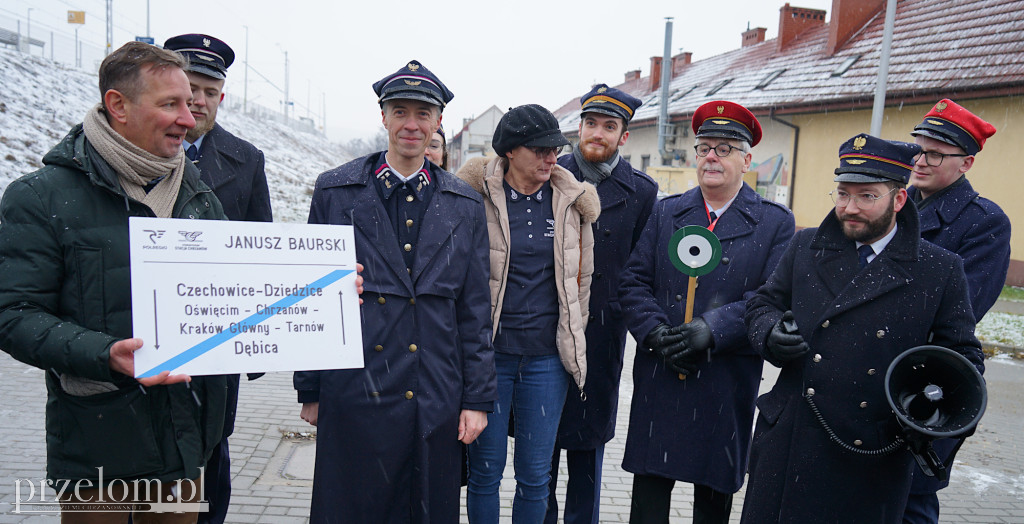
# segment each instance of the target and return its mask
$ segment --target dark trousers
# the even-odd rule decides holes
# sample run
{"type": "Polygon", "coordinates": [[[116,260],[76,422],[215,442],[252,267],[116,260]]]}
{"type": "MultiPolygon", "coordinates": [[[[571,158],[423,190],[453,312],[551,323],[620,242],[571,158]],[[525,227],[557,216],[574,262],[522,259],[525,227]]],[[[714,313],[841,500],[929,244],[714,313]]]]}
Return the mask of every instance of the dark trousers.
{"type": "MultiPolygon", "coordinates": [[[[940,507],[937,495],[936,493],[919,494],[911,493],[908,498],[904,512],[903,521],[904,524],[937,524],[939,517],[940,507]]],[[[917,471],[914,473],[921,473],[917,471]]]]}
{"type": "MultiPolygon", "coordinates": [[[[598,524],[600,509],[600,493],[604,445],[594,450],[566,450],[566,454],[568,474],[564,515],[564,524],[598,524]]],[[[561,450],[556,448],[553,454],[547,511],[545,515],[544,524],[556,524],[558,520],[558,503],[555,493],[561,450]]]]}
{"type": "Polygon", "coordinates": [[[228,440],[226,436],[215,448],[211,457],[207,463],[205,471],[206,481],[205,485],[206,491],[204,499],[209,502],[209,512],[199,512],[198,524],[223,524],[227,515],[231,493],[231,487],[230,482],[231,478],[228,440]]]}
{"type": "MultiPolygon", "coordinates": [[[[668,524],[671,495],[675,480],[655,476],[635,475],[634,479],[629,524],[668,524]]],[[[693,524],[727,524],[731,510],[733,495],[718,492],[707,486],[695,484],[693,524]]]]}

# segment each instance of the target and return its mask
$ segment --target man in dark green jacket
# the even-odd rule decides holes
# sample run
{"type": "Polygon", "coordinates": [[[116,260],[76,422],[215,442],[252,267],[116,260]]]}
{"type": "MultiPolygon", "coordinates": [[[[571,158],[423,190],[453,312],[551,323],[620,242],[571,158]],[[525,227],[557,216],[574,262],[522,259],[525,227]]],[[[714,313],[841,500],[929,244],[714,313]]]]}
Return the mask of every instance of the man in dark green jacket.
{"type": "MultiPolygon", "coordinates": [[[[46,166],[9,184],[0,203],[0,329],[0,348],[19,360],[45,370],[48,398],[46,410],[47,475],[62,494],[63,522],[126,521],[126,514],[75,513],[73,504],[95,502],[139,502],[147,489],[164,503],[170,493],[193,502],[211,449],[221,438],[225,411],[226,379],[163,374],[146,379],[135,380],[133,353],[143,342],[132,337],[128,221],[131,216],[200,219],[225,219],[221,204],[201,180],[197,169],[185,159],[180,141],[195,122],[188,109],[191,92],[180,54],[132,41],[105,58],[98,74],[102,101],[42,160],[46,166]]],[[[158,522],[196,522],[194,512],[153,514],[158,522]]]]}

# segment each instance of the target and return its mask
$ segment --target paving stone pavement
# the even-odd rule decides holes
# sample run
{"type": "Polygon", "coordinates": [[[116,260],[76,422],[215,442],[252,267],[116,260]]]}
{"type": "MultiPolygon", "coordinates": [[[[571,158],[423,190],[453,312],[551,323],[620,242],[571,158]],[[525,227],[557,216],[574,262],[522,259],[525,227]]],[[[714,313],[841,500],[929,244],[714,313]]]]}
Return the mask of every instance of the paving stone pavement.
{"type": "MultiPolygon", "coordinates": [[[[235,433],[231,438],[233,497],[228,523],[308,523],[312,465],[312,441],[301,435],[313,429],[297,417],[299,410],[291,384],[291,373],[271,373],[258,380],[242,383],[235,433]]],[[[950,487],[940,493],[943,522],[1024,523],[1024,445],[1020,440],[1024,432],[1024,363],[1001,357],[987,361],[986,376],[990,397],[987,411],[976,433],[960,451],[950,487]]],[[[45,394],[42,371],[25,365],[0,352],[0,443],[0,523],[19,522],[32,524],[58,522],[57,517],[13,514],[16,479],[33,479],[36,486],[44,474],[45,452],[43,425],[45,394]]],[[[601,523],[620,523],[628,520],[632,476],[621,469],[632,387],[631,374],[633,347],[627,348],[616,437],[606,447],[602,488],[601,523]]],[[[692,488],[680,483],[673,494],[672,523],[689,522],[692,515],[692,488]]],[[[511,501],[514,483],[510,457],[501,489],[502,523],[511,522],[511,501]]],[[[744,495],[742,489],[735,497],[731,522],[738,522],[744,495]]],[[[778,373],[767,364],[762,390],[770,388],[778,373]]],[[[564,500],[564,480],[567,473],[561,471],[560,499],[564,500]]]]}

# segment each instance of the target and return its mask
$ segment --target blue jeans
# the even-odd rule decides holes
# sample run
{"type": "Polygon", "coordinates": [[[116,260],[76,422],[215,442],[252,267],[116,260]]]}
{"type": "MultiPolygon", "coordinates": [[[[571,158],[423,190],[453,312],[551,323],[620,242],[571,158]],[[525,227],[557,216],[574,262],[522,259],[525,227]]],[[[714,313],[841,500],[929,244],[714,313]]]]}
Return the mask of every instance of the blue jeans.
{"type": "Polygon", "coordinates": [[[469,478],[467,492],[467,511],[470,522],[474,524],[497,524],[499,519],[499,487],[506,461],[510,410],[515,416],[514,470],[517,484],[514,498],[512,515],[514,523],[541,523],[546,511],[551,462],[557,431],[570,378],[557,355],[534,357],[495,353],[498,399],[493,413],[488,414],[488,424],[484,431],[469,447],[469,478]]]}

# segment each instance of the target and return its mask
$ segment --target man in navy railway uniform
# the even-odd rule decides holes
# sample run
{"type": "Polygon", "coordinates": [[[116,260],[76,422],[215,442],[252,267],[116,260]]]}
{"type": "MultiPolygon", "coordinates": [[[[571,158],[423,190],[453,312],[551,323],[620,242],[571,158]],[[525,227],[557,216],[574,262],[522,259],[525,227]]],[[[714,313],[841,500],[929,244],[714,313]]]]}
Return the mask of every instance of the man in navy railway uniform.
{"type": "MultiPolygon", "coordinates": [[[[236,137],[215,122],[218,108],[224,97],[223,90],[227,69],[234,62],[234,52],[225,42],[211,36],[200,34],[184,34],[167,39],[164,49],[177,51],[188,60],[187,74],[192,94],[189,109],[197,125],[187,132],[182,144],[187,156],[200,170],[201,178],[213,191],[222,204],[229,220],[272,222],[272,213],[262,151],[248,142],[236,137]]],[[[229,375],[228,403],[223,438],[207,464],[205,498],[209,503],[209,511],[199,514],[199,523],[219,524],[224,522],[229,506],[231,491],[230,459],[228,437],[233,433],[239,388],[239,375],[229,375]]],[[[251,380],[262,374],[249,374],[251,380]]]]}
{"type": "MultiPolygon", "coordinates": [[[[912,133],[923,152],[914,163],[907,195],[919,209],[922,238],[959,255],[963,262],[968,285],[969,298],[976,321],[980,321],[997,299],[1005,282],[1009,264],[1011,231],[1009,219],[997,204],[980,196],[965,177],[986,142],[996,131],[995,127],[951,100],[944,99],[936,103],[912,133]]],[[[948,485],[948,480],[941,482],[915,468],[914,478],[903,521],[909,524],[938,523],[939,503],[936,492],[948,485]]],[[[941,459],[946,460],[956,443],[954,439],[943,439],[933,444],[941,459]]]]}
{"type": "Polygon", "coordinates": [[[354,225],[357,258],[365,266],[362,319],[364,369],[296,372],[294,380],[304,419],[317,426],[318,434],[311,512],[311,522],[458,523],[460,511],[461,442],[469,444],[482,432],[496,397],[495,369],[491,344],[488,232],[481,195],[476,190],[424,158],[426,147],[439,126],[443,107],[454,97],[444,84],[420,62],[412,61],[373,85],[389,137],[388,150],[364,156],[319,175],[312,198],[309,223],[354,225]]]}
{"type": "Polygon", "coordinates": [[[768,278],[794,232],[794,217],[786,207],[764,199],[742,181],[751,164],[750,148],[760,142],[762,130],[755,116],[742,105],[718,100],[698,107],[691,124],[696,138],[698,188],[658,201],[625,268],[620,298],[627,326],[638,343],[633,372],[634,389],[623,468],[634,474],[630,523],[665,523],[668,519],[672,490],[676,481],[694,483],[694,522],[728,523],[733,494],[742,487],[756,394],[761,380],[762,360],[749,344],[743,320],[746,299],[768,278]],[[692,224],[712,229],[722,244],[721,263],[698,281],[693,301],[693,320],[685,323],[689,277],[672,266],[667,247],[675,230],[692,224]]]}
{"type": "Polygon", "coordinates": [[[625,145],[629,135],[628,124],[641,104],[640,100],[620,90],[599,83],[581,98],[581,117],[578,143],[570,154],[563,156],[557,161],[579,179],[595,185],[601,202],[601,217],[593,224],[595,266],[591,285],[590,318],[586,330],[588,375],[582,398],[577,390],[568,392],[562,413],[551,471],[549,502],[545,522],[552,524],[558,521],[558,505],[555,493],[561,450],[566,450],[568,477],[564,514],[564,523],[594,524],[599,520],[601,478],[604,444],[614,437],[620,379],[626,335],[626,329],[618,297],[621,276],[627,260],[638,240],[656,199],[658,186],[648,175],[632,167],[620,154],[619,148],[625,145]]]}
{"type": "Polygon", "coordinates": [[[950,348],[982,370],[982,348],[973,334],[975,322],[968,303],[968,289],[961,258],[920,238],[918,213],[905,188],[914,160],[922,149],[916,144],[888,141],[860,133],[840,146],[835,190],[831,193],[836,205],[817,228],[806,228],[796,234],[768,282],[748,301],[746,316],[750,341],[766,361],[782,369],[773,389],[756,400],[759,411],[749,457],[749,476],[741,522],[748,524],[828,522],[892,524],[901,522],[915,464],[885,396],[886,371],[894,359],[908,349],[927,344],[950,348]]]}

